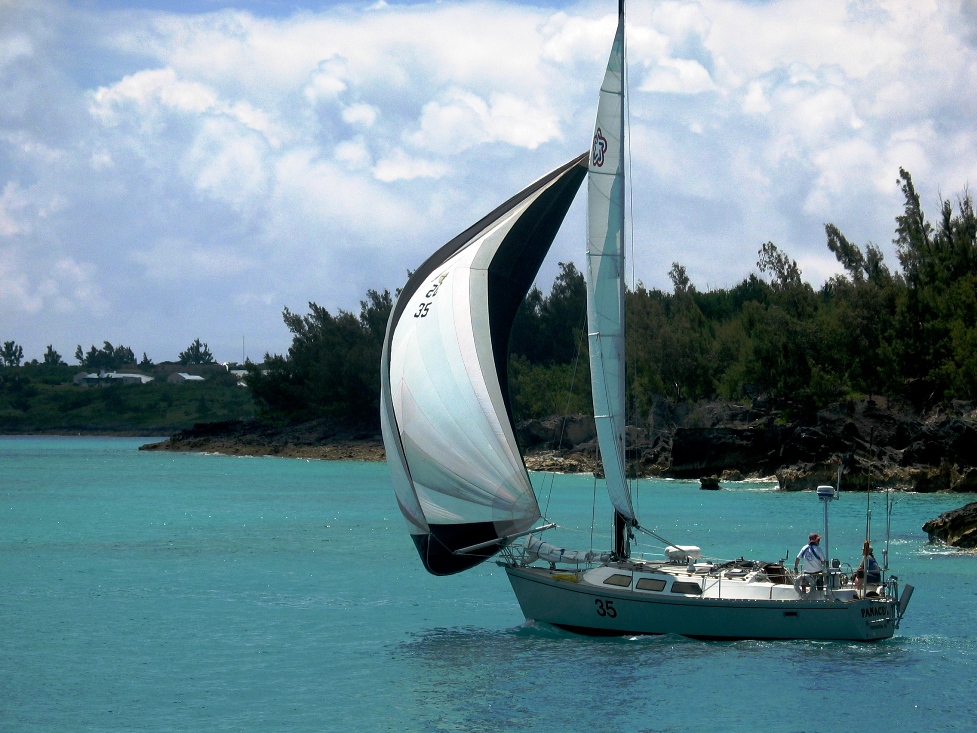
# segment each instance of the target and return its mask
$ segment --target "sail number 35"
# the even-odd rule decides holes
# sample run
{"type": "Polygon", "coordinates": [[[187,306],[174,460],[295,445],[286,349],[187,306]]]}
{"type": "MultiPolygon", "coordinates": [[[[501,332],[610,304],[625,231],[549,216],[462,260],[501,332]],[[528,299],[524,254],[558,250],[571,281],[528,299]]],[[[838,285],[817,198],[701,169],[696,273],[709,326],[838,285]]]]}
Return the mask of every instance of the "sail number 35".
{"type": "Polygon", "coordinates": [[[616,618],[617,612],[614,606],[614,600],[609,600],[595,599],[595,603],[597,615],[603,617],[616,618]]]}
{"type": "MultiPolygon", "coordinates": [[[[415,318],[422,318],[428,315],[430,307],[433,303],[433,301],[430,300],[420,303],[417,310],[414,315],[415,318]]],[[[425,293],[425,298],[432,299],[436,295],[445,276],[443,276],[432,284],[431,288],[425,293]]]]}

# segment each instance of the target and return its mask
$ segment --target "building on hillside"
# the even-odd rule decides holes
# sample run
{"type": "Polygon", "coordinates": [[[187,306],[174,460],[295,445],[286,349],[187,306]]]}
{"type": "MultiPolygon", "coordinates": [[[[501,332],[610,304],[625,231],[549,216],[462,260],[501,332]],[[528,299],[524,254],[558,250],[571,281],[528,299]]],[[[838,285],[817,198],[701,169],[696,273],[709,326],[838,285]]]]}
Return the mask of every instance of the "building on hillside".
{"type": "Polygon", "coordinates": [[[204,377],[183,372],[174,372],[167,377],[167,382],[174,384],[182,384],[188,382],[198,382],[205,381],[204,377]]]}
{"type": "Polygon", "coordinates": [[[113,384],[145,384],[155,379],[147,375],[136,373],[129,373],[107,372],[102,371],[98,373],[91,373],[81,372],[77,373],[73,379],[74,384],[80,386],[109,386],[113,384]]]}

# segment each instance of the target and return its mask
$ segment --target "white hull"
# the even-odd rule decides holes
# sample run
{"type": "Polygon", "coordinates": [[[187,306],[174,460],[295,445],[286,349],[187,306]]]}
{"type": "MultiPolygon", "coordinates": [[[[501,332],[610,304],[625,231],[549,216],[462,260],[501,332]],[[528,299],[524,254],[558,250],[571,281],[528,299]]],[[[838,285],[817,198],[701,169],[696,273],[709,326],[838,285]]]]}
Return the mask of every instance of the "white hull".
{"type": "MultiPolygon", "coordinates": [[[[540,621],[581,633],[605,635],[660,634],[672,633],[696,638],[719,639],[809,639],[871,641],[890,638],[896,628],[897,602],[891,598],[841,600],[824,598],[824,593],[815,592],[811,598],[799,598],[790,585],[769,588],[769,598],[727,598],[720,594],[684,595],[669,593],[649,593],[629,588],[617,588],[588,581],[594,572],[577,574],[540,568],[506,565],[506,571],[526,620],[540,621]]],[[[746,584],[724,581],[729,595],[746,590],[746,584]]],[[[765,584],[748,590],[767,594],[765,584]]]]}

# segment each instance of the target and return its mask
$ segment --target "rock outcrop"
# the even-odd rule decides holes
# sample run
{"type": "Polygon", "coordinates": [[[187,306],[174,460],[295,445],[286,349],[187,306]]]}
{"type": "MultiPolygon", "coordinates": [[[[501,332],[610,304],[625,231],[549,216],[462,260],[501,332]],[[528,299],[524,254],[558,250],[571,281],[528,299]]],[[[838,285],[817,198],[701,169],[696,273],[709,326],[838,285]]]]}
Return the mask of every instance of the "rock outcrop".
{"type": "Polygon", "coordinates": [[[922,528],[929,536],[930,541],[940,541],[955,547],[970,549],[977,548],[977,501],[942,514],[937,518],[930,520],[924,524],[922,528]]]}
{"type": "MultiPolygon", "coordinates": [[[[880,398],[841,402],[809,415],[797,415],[788,404],[758,399],[751,405],[718,401],[692,405],[656,400],[645,420],[627,428],[628,471],[630,476],[665,476],[681,478],[724,476],[754,477],[776,475],[782,490],[805,490],[836,481],[839,461],[843,472],[843,485],[850,490],[887,487],[925,492],[946,491],[977,492],[977,410],[972,403],[956,401],[945,409],[922,416],[913,414],[910,408],[880,398]]],[[[584,466],[594,464],[601,475],[593,419],[588,417],[522,422],[516,433],[529,459],[537,452],[546,452],[550,461],[559,456],[584,466]]]]}
{"type": "MultiPolygon", "coordinates": [[[[627,471],[630,477],[661,476],[698,479],[715,476],[731,481],[775,475],[783,490],[804,490],[835,483],[839,462],[843,472],[843,487],[850,490],[887,487],[927,492],[944,491],[977,492],[977,409],[973,403],[959,401],[927,415],[914,415],[910,409],[878,398],[838,403],[812,414],[798,414],[786,403],[756,399],[751,405],[721,401],[692,404],[656,400],[645,417],[626,428],[627,471]]],[[[323,419],[292,425],[251,420],[201,424],[143,449],[226,453],[233,455],[270,455],[349,460],[384,460],[383,444],[376,430],[357,431],[323,419]]],[[[594,419],[590,415],[524,421],[517,426],[516,435],[530,470],[604,474],[599,458],[594,419]]]]}
{"type": "Polygon", "coordinates": [[[231,455],[294,457],[312,459],[381,461],[386,459],[381,437],[373,430],[359,431],[341,427],[328,420],[317,420],[299,423],[278,423],[256,420],[233,420],[229,421],[197,424],[192,428],[180,432],[166,440],[141,446],[140,450],[152,451],[201,452],[231,455]]]}

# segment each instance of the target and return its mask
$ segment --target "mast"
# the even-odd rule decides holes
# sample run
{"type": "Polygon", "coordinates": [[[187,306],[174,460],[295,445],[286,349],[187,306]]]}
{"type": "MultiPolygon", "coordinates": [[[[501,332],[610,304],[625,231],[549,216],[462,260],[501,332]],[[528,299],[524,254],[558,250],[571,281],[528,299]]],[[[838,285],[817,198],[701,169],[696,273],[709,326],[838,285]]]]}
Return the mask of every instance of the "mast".
{"type": "Polygon", "coordinates": [[[614,552],[619,557],[629,557],[629,528],[637,525],[625,472],[625,325],[624,321],[625,275],[624,230],[625,202],[624,152],[625,72],[624,45],[625,23],[624,1],[619,0],[617,29],[601,88],[588,172],[587,294],[588,298],[588,329],[594,414],[608,494],[615,510],[614,533],[614,552]]]}

